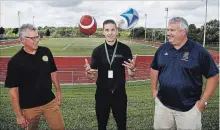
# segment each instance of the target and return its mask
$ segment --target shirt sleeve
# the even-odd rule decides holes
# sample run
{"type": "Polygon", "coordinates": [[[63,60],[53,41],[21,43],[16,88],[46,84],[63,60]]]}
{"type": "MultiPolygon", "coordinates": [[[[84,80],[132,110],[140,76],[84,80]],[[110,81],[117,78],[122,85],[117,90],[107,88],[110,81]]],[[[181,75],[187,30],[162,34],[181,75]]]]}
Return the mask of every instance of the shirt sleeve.
{"type": "Polygon", "coordinates": [[[152,69],[157,70],[159,70],[159,66],[158,61],[159,53],[160,49],[158,49],[155,54],[153,59],[151,65],[150,65],[152,69]]]}
{"type": "Polygon", "coordinates": [[[50,49],[48,49],[49,53],[49,59],[50,67],[50,71],[51,73],[57,71],[57,69],[53,56],[52,51],[51,53],[50,49]]]}
{"type": "Polygon", "coordinates": [[[202,74],[206,77],[204,78],[209,78],[214,76],[219,73],[219,70],[216,65],[213,59],[209,53],[208,51],[203,51],[200,56],[200,67],[202,74]]]}
{"type": "Polygon", "coordinates": [[[130,62],[127,60],[130,59],[132,60],[133,58],[132,53],[130,47],[127,47],[126,52],[124,55],[124,61],[130,62]]]}
{"type": "Polygon", "coordinates": [[[19,81],[18,77],[19,79],[19,73],[17,67],[16,69],[16,64],[14,64],[13,60],[10,59],[7,66],[7,70],[5,84],[4,86],[8,88],[11,88],[18,87],[19,82],[17,81],[19,81]]]}
{"type": "Polygon", "coordinates": [[[93,50],[91,57],[91,64],[90,65],[92,69],[98,69],[98,53],[97,48],[93,50]]]}

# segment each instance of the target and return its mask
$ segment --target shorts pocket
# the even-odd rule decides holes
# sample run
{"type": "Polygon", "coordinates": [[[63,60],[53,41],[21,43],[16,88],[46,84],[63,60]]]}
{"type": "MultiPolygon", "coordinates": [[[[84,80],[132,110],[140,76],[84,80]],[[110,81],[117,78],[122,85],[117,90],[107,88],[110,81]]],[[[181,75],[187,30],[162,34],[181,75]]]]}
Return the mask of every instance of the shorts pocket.
{"type": "Polygon", "coordinates": [[[197,112],[201,113],[200,109],[198,108],[196,104],[194,106],[194,110],[195,108],[197,112]]]}

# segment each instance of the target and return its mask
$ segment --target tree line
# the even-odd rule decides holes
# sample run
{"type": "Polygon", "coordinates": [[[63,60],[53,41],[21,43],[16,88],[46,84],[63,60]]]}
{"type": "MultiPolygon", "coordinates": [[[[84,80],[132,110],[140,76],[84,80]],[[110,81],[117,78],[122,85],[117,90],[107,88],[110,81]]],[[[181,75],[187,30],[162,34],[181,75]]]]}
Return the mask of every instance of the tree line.
{"type": "MultiPolygon", "coordinates": [[[[165,29],[163,28],[147,28],[146,31],[146,35],[145,32],[145,28],[143,27],[138,27],[131,29],[127,30],[123,30],[119,29],[119,37],[128,38],[141,39],[145,40],[150,41],[164,42],[165,36],[165,29]]],[[[79,27],[51,27],[47,26],[43,27],[39,26],[38,28],[39,34],[42,37],[50,37],[54,38],[69,37],[88,37],[80,32],[78,28],[79,27]]],[[[212,43],[219,43],[219,20],[214,19],[206,23],[206,42],[207,44],[212,43]]],[[[196,28],[195,24],[190,24],[189,27],[188,37],[198,42],[202,43],[203,41],[204,30],[204,26],[199,27],[201,28],[196,28]]],[[[0,30],[1,39],[4,38],[6,39],[11,38],[18,38],[18,33],[19,29],[17,28],[5,28],[1,27],[0,30]]],[[[95,37],[103,37],[103,33],[102,28],[97,28],[97,30],[94,35],[91,36],[95,37]]]]}

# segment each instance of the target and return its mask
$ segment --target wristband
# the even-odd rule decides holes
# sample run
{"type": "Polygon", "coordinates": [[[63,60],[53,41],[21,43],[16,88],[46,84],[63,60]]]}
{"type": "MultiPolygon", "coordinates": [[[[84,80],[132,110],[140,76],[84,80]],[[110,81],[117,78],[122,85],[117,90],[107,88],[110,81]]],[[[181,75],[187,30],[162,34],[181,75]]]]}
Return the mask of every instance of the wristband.
{"type": "Polygon", "coordinates": [[[209,103],[205,100],[201,98],[202,99],[200,99],[203,104],[206,105],[209,103]]]}

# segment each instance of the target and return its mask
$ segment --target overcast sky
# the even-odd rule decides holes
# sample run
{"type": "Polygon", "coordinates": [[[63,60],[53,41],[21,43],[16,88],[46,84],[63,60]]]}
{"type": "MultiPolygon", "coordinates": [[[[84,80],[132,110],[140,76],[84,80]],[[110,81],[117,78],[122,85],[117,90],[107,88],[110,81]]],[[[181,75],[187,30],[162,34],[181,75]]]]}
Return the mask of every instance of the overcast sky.
{"type": "MultiPolygon", "coordinates": [[[[47,0],[43,1],[38,1],[34,0],[30,1],[19,0],[13,1],[5,1],[0,0],[1,4],[0,5],[1,13],[0,11],[1,16],[0,25],[6,28],[11,27],[18,27],[19,24],[18,19],[18,11],[20,11],[20,24],[29,23],[33,24],[33,20],[35,26],[76,26],[83,15],[87,14],[93,16],[96,20],[98,24],[98,28],[102,26],[102,22],[106,19],[113,19],[117,21],[121,13],[125,11],[129,8],[133,8],[138,12],[139,16],[139,20],[136,26],[141,26],[145,27],[145,14],[147,14],[147,24],[146,24],[148,28],[164,28],[166,21],[166,13],[165,8],[168,8],[168,18],[175,16],[180,16],[185,18],[188,22],[190,24],[194,23],[199,28],[205,21],[205,1],[199,0],[190,0],[180,1],[176,0],[168,1],[149,1],[100,1],[92,1],[70,0],[55,0],[51,1],[47,0]]],[[[207,21],[214,19],[219,19],[219,0],[208,0],[208,14],[207,21]]]]}

